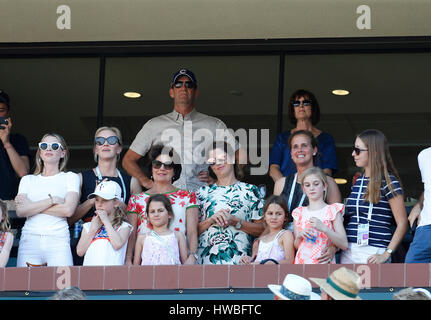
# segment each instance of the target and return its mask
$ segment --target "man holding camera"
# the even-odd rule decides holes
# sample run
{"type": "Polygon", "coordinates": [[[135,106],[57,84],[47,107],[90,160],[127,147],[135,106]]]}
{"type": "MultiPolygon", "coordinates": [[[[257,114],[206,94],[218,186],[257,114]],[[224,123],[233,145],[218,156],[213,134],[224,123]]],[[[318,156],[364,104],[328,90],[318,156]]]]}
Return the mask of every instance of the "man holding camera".
{"type": "Polygon", "coordinates": [[[10,115],[10,100],[8,94],[0,89],[0,175],[1,179],[0,188],[0,199],[5,200],[11,200],[15,198],[17,192],[18,182],[18,177],[20,178],[29,173],[30,163],[30,153],[27,141],[24,136],[17,134],[11,134],[12,123],[10,115]]]}

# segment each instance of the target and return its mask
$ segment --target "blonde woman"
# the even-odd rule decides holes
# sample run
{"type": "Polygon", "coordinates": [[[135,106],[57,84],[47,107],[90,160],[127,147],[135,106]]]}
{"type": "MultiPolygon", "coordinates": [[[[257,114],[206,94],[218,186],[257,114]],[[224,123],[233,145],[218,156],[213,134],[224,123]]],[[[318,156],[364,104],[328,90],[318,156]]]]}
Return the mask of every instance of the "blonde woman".
{"type": "Polygon", "coordinates": [[[6,203],[0,200],[0,212],[1,216],[0,227],[0,267],[6,267],[9,259],[11,249],[13,244],[14,236],[10,231],[11,227],[8,216],[8,211],[6,203]]]}
{"type": "Polygon", "coordinates": [[[349,246],[341,255],[341,263],[351,264],[382,263],[389,262],[391,255],[401,242],[408,228],[408,221],[403,196],[403,192],[400,179],[391,157],[387,141],[383,133],[372,128],[359,134],[356,138],[352,154],[357,167],[362,168],[362,175],[357,178],[346,204],[345,223],[349,246]],[[397,227],[392,235],[391,228],[393,219],[397,227]]]}
{"type": "MultiPolygon", "coordinates": [[[[121,189],[121,196],[119,205],[122,210],[126,212],[128,202],[131,195],[136,193],[140,193],[142,189],[137,179],[128,175],[125,171],[119,170],[117,166],[122,150],[122,136],[120,130],[115,127],[108,127],[104,126],[97,129],[94,136],[94,146],[93,150],[94,156],[94,160],[98,166],[91,169],[79,173],[81,194],[80,201],[75,213],[68,221],[72,224],[81,219],[85,222],[90,222],[95,215],[95,198],[88,199],[88,195],[94,192],[96,185],[103,180],[107,180],[114,181],[120,185],[121,189]]],[[[74,265],[82,265],[83,259],[74,255],[74,265]]]]}
{"type": "Polygon", "coordinates": [[[36,163],[36,168],[33,174],[25,176],[21,179],[16,200],[16,210],[17,216],[27,218],[22,231],[18,250],[17,267],[23,267],[29,265],[68,266],[73,265],[70,243],[70,238],[67,220],[74,213],[78,203],[79,195],[79,178],[77,174],[65,171],[69,155],[65,140],[59,134],[51,133],[43,136],[39,144],[35,159],[36,163]]]}

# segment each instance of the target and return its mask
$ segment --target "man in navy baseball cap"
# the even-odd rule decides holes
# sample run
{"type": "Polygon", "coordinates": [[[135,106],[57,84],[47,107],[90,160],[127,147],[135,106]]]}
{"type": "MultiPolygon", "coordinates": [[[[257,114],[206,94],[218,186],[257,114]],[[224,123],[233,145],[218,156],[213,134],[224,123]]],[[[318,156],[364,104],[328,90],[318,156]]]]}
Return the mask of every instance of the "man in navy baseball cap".
{"type": "Polygon", "coordinates": [[[193,72],[187,69],[179,69],[174,75],[171,84],[171,86],[173,86],[181,76],[185,76],[189,78],[195,86],[196,88],[197,86],[197,81],[195,76],[193,72]]]}

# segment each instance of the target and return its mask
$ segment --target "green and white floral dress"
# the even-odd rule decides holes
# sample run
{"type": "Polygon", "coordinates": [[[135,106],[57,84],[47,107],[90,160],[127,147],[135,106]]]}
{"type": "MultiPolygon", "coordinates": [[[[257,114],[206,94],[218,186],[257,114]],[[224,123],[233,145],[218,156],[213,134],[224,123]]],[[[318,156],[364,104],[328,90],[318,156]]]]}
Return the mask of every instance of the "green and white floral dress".
{"type": "MultiPolygon", "coordinates": [[[[222,209],[230,209],[231,214],[245,221],[251,222],[262,219],[263,215],[262,210],[264,202],[258,188],[254,185],[241,182],[238,182],[230,186],[219,186],[215,184],[208,186],[201,187],[197,192],[197,196],[199,207],[199,222],[204,221],[222,209]]],[[[245,232],[234,228],[234,226],[229,226],[224,228],[214,224],[199,236],[198,252],[200,264],[237,264],[242,255],[251,255],[252,237],[245,232]]]]}

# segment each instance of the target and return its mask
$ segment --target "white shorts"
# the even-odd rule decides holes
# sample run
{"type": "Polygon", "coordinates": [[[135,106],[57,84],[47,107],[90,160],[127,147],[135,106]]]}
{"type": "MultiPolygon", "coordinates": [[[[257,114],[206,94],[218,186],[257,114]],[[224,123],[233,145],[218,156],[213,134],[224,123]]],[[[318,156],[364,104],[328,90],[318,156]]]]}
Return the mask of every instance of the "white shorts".
{"type": "MultiPolygon", "coordinates": [[[[381,254],[385,252],[385,248],[381,248],[367,245],[368,246],[360,246],[355,243],[349,243],[347,249],[341,252],[340,259],[340,264],[366,264],[369,257],[375,254],[381,254]]],[[[390,257],[386,263],[390,263],[390,257]]]]}
{"type": "Polygon", "coordinates": [[[70,245],[70,238],[69,234],[62,236],[41,235],[31,234],[22,234],[20,239],[17,257],[17,267],[27,267],[26,261],[32,264],[40,265],[45,263],[49,266],[73,266],[73,260],[70,245]]]}

